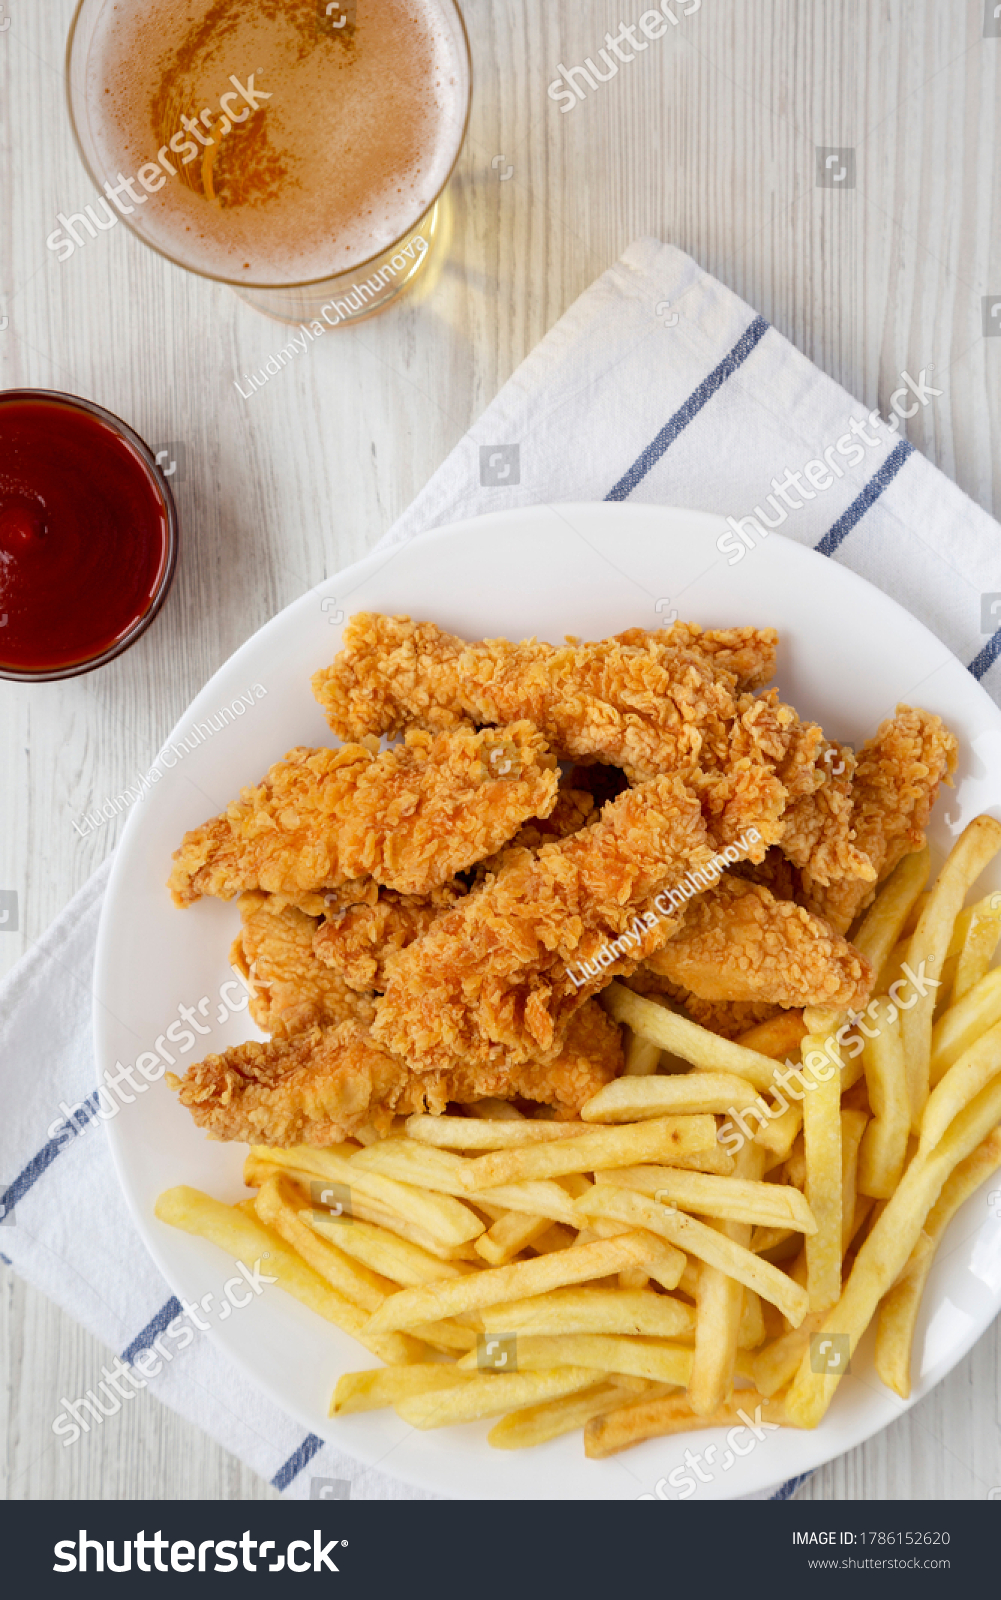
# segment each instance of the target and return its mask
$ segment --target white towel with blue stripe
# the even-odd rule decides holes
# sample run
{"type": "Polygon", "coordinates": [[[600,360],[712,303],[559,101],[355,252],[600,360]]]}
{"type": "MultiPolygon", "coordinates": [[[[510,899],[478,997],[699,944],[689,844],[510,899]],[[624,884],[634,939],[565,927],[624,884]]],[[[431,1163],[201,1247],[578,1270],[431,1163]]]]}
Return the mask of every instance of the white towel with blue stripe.
{"type": "MultiPolygon", "coordinates": [[[[996,698],[1001,694],[1001,528],[906,443],[906,420],[937,400],[932,371],[902,374],[881,420],[826,377],[747,306],[674,247],[640,240],[578,300],[524,363],[383,542],[385,548],[432,528],[481,513],[542,502],[625,499],[714,511],[731,518],[725,551],[734,564],[775,528],[849,566],[902,602],[944,640],[996,698]]],[[[391,1478],[392,1461],[367,1470],[284,1415],[204,1336],[164,1338],[182,1309],[145,1252],[120,1193],[96,1103],[91,1033],[91,980],[98,919],[109,870],[106,862],[0,987],[0,1254],[117,1354],[85,1383],[105,1415],[131,1404],[142,1387],[200,1426],[290,1497],[431,1498],[391,1478]],[[143,1350],[153,1352],[145,1377],[133,1365],[143,1350]],[[118,1379],[126,1368],[139,1382],[118,1379]]],[[[52,1420],[60,1429],[37,1448],[68,1449],[79,1394],[61,1397],[52,1420]]],[[[798,1480],[754,1497],[788,1498],[798,1480]]],[[[99,1426],[87,1407],[76,1412],[89,1430],[99,1426]]]]}

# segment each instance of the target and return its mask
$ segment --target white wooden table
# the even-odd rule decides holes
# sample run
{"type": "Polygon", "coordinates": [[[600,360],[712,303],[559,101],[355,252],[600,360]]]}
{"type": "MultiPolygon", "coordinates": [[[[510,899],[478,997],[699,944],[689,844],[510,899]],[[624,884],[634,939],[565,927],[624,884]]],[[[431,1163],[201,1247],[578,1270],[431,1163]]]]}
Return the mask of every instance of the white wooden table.
{"type": "MultiPolygon", "coordinates": [[[[44,245],[57,216],[94,198],[72,143],[63,92],[63,52],[74,0],[9,0],[0,10],[0,325],[0,387],[44,386],[86,394],[130,420],[151,443],[184,445],[182,561],[173,592],[157,624],[132,652],[98,674],[44,687],[0,686],[0,886],[19,894],[20,931],[0,934],[0,972],[9,968],[115,845],[120,820],[81,839],[71,821],[143,771],[193,694],[242,641],[307,587],[361,556],[402,511],[503,382],[581,290],[638,235],[653,234],[685,248],[868,405],[884,409],[899,372],[934,365],[941,396],[910,437],[980,505],[995,510],[999,414],[996,347],[981,338],[981,297],[1001,289],[1000,39],[984,38],[984,0],[710,0],[567,116],[545,94],[560,62],[576,66],[646,7],[623,0],[464,0],[476,74],[471,131],[453,190],[454,246],[432,298],[317,344],[276,383],[245,402],[233,380],[267,360],[280,330],[230,294],[170,267],[119,226],[60,264],[44,245]],[[858,186],[836,210],[817,203],[815,146],[855,148],[858,186]]],[[[62,1395],[84,1393],[109,1353],[6,1271],[0,1301],[6,1496],[256,1498],[274,1491],[146,1394],[69,1453],[57,1449],[49,1427],[62,1395]]],[[[1001,1480],[996,1327],[941,1386],[885,1434],[817,1473],[800,1494],[812,1498],[981,1498],[1001,1480]]]]}

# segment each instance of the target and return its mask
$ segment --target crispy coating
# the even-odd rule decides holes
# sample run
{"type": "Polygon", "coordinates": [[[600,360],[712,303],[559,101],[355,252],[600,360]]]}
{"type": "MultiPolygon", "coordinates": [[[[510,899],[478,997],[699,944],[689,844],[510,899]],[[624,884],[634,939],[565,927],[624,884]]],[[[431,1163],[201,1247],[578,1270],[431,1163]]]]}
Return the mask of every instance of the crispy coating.
{"type": "MultiPolygon", "coordinates": [[[[433,921],[467,893],[467,885],[457,878],[426,896],[404,896],[370,882],[372,892],[362,895],[360,884],[352,885],[349,902],[340,905],[338,890],[330,894],[323,912],[327,920],[317,929],[312,948],[320,961],[338,973],[353,991],[385,990],[387,960],[428,931],[433,921]]],[[[571,835],[595,817],[595,808],[590,793],[561,787],[554,809],[548,818],[532,818],[519,829],[509,848],[538,849],[543,843],[571,835]]],[[[477,865],[476,880],[481,882],[502,863],[503,851],[477,865]]]]}
{"type": "Polygon", "coordinates": [[[661,950],[647,958],[646,966],[699,998],[716,1002],[756,1002],[786,1008],[822,1005],[842,1010],[862,1008],[867,1001],[873,975],[867,960],[823,920],[791,902],[777,900],[767,888],[725,873],[715,889],[687,904],[681,928],[661,950]]]}
{"type": "MultiPolygon", "coordinates": [[[[678,621],[656,635],[665,644],[684,649],[694,650],[708,657],[716,669],[735,676],[737,690],[755,690],[763,687],[775,674],[777,657],[778,635],[774,628],[758,629],[748,626],[717,630],[704,630],[697,624],[678,621]]],[[[624,645],[640,643],[649,636],[644,629],[632,629],[615,636],[624,645]]]]}
{"type": "MultiPolygon", "coordinates": [[[[425,933],[444,909],[425,897],[399,895],[390,890],[382,890],[374,904],[357,904],[319,925],[312,942],[313,953],[324,968],[338,974],[350,989],[359,991],[384,990],[386,983],[386,961],[425,933]]],[[[454,898],[459,899],[463,891],[461,885],[454,898]]]]}
{"type": "Polygon", "coordinates": [[[317,1025],[337,1025],[349,1019],[369,1025],[374,1017],[373,996],[355,992],[342,977],[320,964],[312,952],[318,923],[292,906],[275,907],[266,894],[254,890],[243,894],[238,902],[243,926],[230,951],[230,963],[241,972],[254,992],[248,1009],[255,1024],[274,1037],[290,1037],[317,1025]]]}
{"type": "Polygon", "coordinates": [[[558,777],[556,763],[536,729],[523,720],[498,732],[459,727],[438,736],[411,729],[404,743],[378,754],[359,744],[334,750],[299,748],[290,752],[256,788],[245,788],[226,812],[187,834],[175,857],[169,884],[176,904],[185,906],[207,893],[227,899],[244,890],[259,888],[293,898],[367,876],[403,893],[420,894],[443,884],[504,844],[530,816],[546,816],[556,803],[558,777]]]}
{"type": "MultiPolygon", "coordinates": [[[[887,719],[858,753],[852,788],[851,824],[857,846],[870,860],[879,882],[889,875],[904,855],[923,848],[925,831],[941,782],[948,782],[955,768],[959,743],[938,716],[900,704],[893,719],[887,719]]],[[[837,932],[844,933],[875,897],[876,881],[845,880],[827,885],[809,867],[802,871],[800,897],[803,904],[826,919],[837,932]]]]}
{"type": "Polygon", "coordinates": [[[479,723],[505,724],[523,716],[532,720],[562,757],[581,761],[598,760],[621,766],[635,782],[697,762],[705,725],[717,723],[722,738],[724,719],[733,715],[734,676],[715,669],[710,656],[665,643],[661,633],[642,634],[643,643],[625,645],[615,640],[557,646],[534,640],[516,644],[500,639],[470,645],[429,623],[362,613],[351,618],[343,633],[344,647],[331,666],[315,675],[312,688],[332,728],[343,738],[396,732],[413,723],[439,730],[467,718],[479,723]]]}
{"type": "Polygon", "coordinates": [[[508,1070],[491,1065],[481,1072],[463,1063],[453,1071],[412,1074],[406,1063],[382,1050],[359,1023],[347,1022],[338,1027],[316,1027],[293,1038],[245,1044],[191,1066],[183,1079],[168,1073],[168,1082],[211,1138],[286,1147],[302,1144],[326,1146],[347,1138],[369,1123],[385,1131],[394,1113],[443,1112],[449,1102],[468,1103],[484,1097],[529,1099],[554,1106],[563,1117],[576,1116],[584,1102],[622,1069],[620,1032],[595,1004],[577,1014],[560,1056],[546,1065],[530,1062],[508,1070]]]}
{"type": "Polygon", "coordinates": [[[706,865],[713,853],[697,797],[677,778],[663,778],[627,791],[606,806],[594,826],[537,852],[510,850],[495,878],[433,924],[429,932],[394,959],[372,1033],[381,1043],[427,1070],[450,1067],[457,1057],[478,1066],[497,1061],[514,1064],[557,1049],[574,1010],[618,973],[630,973],[645,956],[665,942],[677,924],[649,909],[659,891],[682,879],[689,867],[706,865]]]}

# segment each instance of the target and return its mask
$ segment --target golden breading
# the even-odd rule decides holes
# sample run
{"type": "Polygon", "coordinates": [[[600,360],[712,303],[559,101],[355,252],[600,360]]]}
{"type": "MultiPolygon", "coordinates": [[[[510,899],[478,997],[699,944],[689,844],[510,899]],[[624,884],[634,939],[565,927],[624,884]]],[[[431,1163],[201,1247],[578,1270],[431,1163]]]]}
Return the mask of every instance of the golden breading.
{"type": "Polygon", "coordinates": [[[511,850],[494,879],[435,922],[427,933],[394,959],[372,1033],[382,1044],[426,1070],[451,1067],[457,1059],[480,1066],[491,1062],[518,1063],[557,1049],[574,1010],[618,973],[627,973],[668,938],[677,924],[649,909],[657,893],[682,879],[689,868],[707,865],[714,853],[697,798],[676,778],[663,778],[627,791],[606,806],[594,826],[537,852],[511,850]]]}
{"type": "Polygon", "coordinates": [[[764,686],[775,674],[777,657],[778,635],[774,628],[758,629],[748,626],[717,630],[704,630],[697,624],[679,621],[652,636],[642,629],[628,630],[616,636],[618,641],[626,645],[641,643],[649,637],[656,637],[666,645],[696,651],[708,657],[717,671],[734,675],[737,690],[755,690],[764,686]]]}
{"type": "MultiPolygon", "coordinates": [[[[905,855],[923,848],[927,823],[941,783],[955,770],[958,742],[937,715],[900,704],[894,718],[883,721],[875,736],[860,749],[852,785],[851,823],[857,848],[869,858],[879,882],[886,878],[905,855]]],[[[800,896],[803,904],[825,918],[837,932],[846,932],[859,913],[875,898],[876,882],[844,881],[827,885],[808,867],[802,872],[800,896]]]]}
{"type": "Polygon", "coordinates": [[[562,1117],[570,1117],[622,1068],[620,1033],[596,1004],[579,1013],[559,1057],[546,1065],[527,1063],[505,1072],[490,1066],[482,1073],[463,1063],[450,1072],[412,1073],[406,1063],[382,1050],[358,1023],[348,1022],[338,1027],[314,1028],[291,1039],[241,1045],[191,1066],[183,1079],[169,1072],[166,1079],[197,1122],[213,1138],[282,1147],[335,1144],[371,1122],[385,1130],[395,1112],[443,1112],[449,1102],[467,1103],[486,1097],[527,1099],[554,1106],[562,1117]]]}
{"type": "Polygon", "coordinates": [[[635,782],[697,762],[704,729],[732,717],[735,676],[715,670],[710,656],[663,643],[663,634],[642,635],[644,643],[625,645],[615,640],[557,646],[533,640],[518,645],[502,639],[469,644],[429,624],[361,612],[350,619],[343,633],[344,647],[331,666],[313,676],[313,690],[332,728],[343,738],[396,732],[414,723],[435,729],[448,728],[465,719],[503,725],[525,716],[537,725],[561,757],[577,760],[597,759],[623,767],[635,782]]]}
{"type": "Polygon", "coordinates": [[[725,873],[716,889],[688,903],[681,928],[661,950],[647,958],[646,966],[697,997],[716,1002],[755,1002],[789,1008],[821,1005],[839,1010],[860,1009],[868,999],[873,977],[868,961],[824,921],[792,902],[776,900],[767,888],[725,873]]]}
{"type": "Polygon", "coordinates": [[[255,1024],[275,1037],[289,1037],[317,1025],[337,1025],[349,1019],[368,1024],[374,1019],[374,997],[354,992],[341,977],[322,966],[313,955],[313,941],[318,925],[315,919],[290,906],[275,906],[264,892],[252,891],[240,896],[239,907],[243,926],[231,948],[230,963],[241,972],[254,992],[248,1009],[255,1024]]]}
{"type": "Polygon", "coordinates": [[[294,898],[367,876],[404,893],[420,894],[441,885],[508,841],[527,818],[546,815],[557,802],[557,765],[537,730],[524,720],[499,731],[458,728],[437,736],[411,729],[403,743],[379,754],[359,744],[334,750],[297,748],[271,769],[261,785],[243,790],[226,812],[187,834],[175,857],[169,884],[176,904],[186,906],[206,893],[229,899],[243,890],[259,888],[294,898]]]}
{"type": "MultiPolygon", "coordinates": [[[[390,890],[382,890],[374,904],[356,904],[318,926],[311,946],[315,956],[325,969],[335,971],[350,989],[362,991],[384,990],[386,981],[385,962],[426,932],[445,907],[440,903],[446,891],[437,891],[437,904],[429,898],[399,895],[390,890]]],[[[452,899],[452,904],[466,891],[459,885],[452,899]]]]}

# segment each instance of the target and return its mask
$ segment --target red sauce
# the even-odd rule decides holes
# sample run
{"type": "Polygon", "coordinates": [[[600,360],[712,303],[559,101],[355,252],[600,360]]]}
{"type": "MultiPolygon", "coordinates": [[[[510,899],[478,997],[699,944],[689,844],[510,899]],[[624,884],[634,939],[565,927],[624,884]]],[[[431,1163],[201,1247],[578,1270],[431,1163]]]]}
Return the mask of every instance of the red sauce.
{"type": "Polygon", "coordinates": [[[50,399],[4,398],[0,392],[0,670],[50,672],[100,657],[147,615],[164,579],[169,558],[169,526],[164,496],[138,450],[100,418],[70,404],[50,399]]]}

